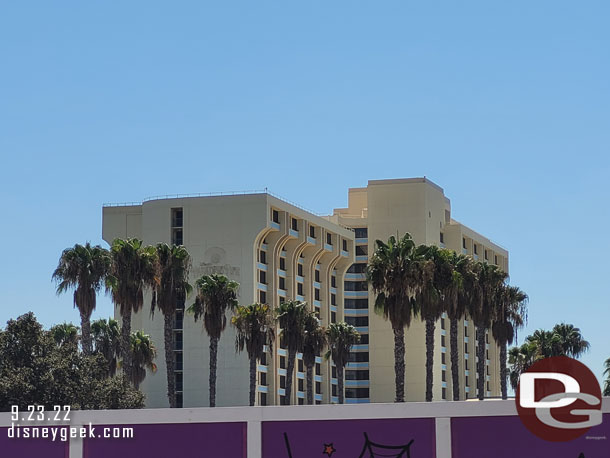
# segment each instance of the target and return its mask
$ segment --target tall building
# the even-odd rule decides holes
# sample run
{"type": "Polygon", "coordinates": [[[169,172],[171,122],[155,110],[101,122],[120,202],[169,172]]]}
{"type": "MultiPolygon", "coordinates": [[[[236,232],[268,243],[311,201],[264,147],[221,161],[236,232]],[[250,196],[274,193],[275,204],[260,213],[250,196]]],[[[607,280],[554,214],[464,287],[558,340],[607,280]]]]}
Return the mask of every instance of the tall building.
{"type": "MultiPolygon", "coordinates": [[[[191,282],[203,275],[221,273],[240,283],[238,299],[241,305],[262,302],[275,307],[288,298],[305,301],[318,313],[323,325],[343,319],[343,297],[344,273],[354,260],[354,232],[279,199],[267,193],[256,194],[151,199],[137,205],[103,206],[103,239],[110,244],[116,238],[138,237],[148,245],[162,242],[185,245],[192,257],[191,282]]],[[[178,305],[174,329],[175,343],[177,406],[208,406],[209,340],[200,322],[196,323],[184,310],[194,301],[192,297],[178,305]]],[[[229,325],[220,340],[218,357],[217,406],[247,405],[249,388],[248,362],[246,353],[235,354],[235,330],[229,325]]],[[[158,349],[157,372],[146,377],[141,387],[147,398],[146,407],[168,407],[162,315],[158,312],[152,317],[147,306],[132,317],[132,329],[142,329],[151,335],[158,349]]],[[[278,405],[285,394],[287,352],[278,342],[265,355],[257,370],[257,405],[278,405]]],[[[338,402],[336,373],[332,364],[320,356],[316,360],[314,387],[316,404],[338,402]]],[[[296,363],[291,404],[303,404],[305,396],[305,370],[300,353],[296,363]]]]}
{"type": "MultiPolygon", "coordinates": [[[[323,325],[342,320],[354,325],[362,334],[361,342],[353,348],[346,371],[345,394],[347,403],[390,402],[394,401],[394,344],[390,324],[373,312],[374,298],[365,281],[366,264],[377,239],[386,240],[391,235],[411,233],[416,243],[443,246],[495,264],[508,271],[508,254],[506,250],[451,218],[450,202],[440,187],[425,178],[369,181],[367,188],[349,188],[347,208],[335,209],[332,216],[320,217],[265,192],[239,195],[151,199],[136,205],[109,205],[103,207],[103,238],[110,244],[115,238],[138,237],[148,244],[165,242],[185,245],[193,257],[191,281],[205,274],[222,273],[240,283],[239,302],[244,305],[257,301],[276,306],[286,299],[304,300],[319,313],[323,325]]],[[[183,310],[194,300],[190,297],[176,312],[175,331],[177,405],[182,406],[206,406],[208,402],[208,336],[183,310]]],[[[248,363],[246,354],[236,354],[234,348],[235,331],[229,325],[220,342],[218,357],[217,406],[248,405],[248,363]]],[[[140,387],[147,394],[147,407],[167,407],[166,376],[163,354],[163,320],[159,312],[152,318],[146,308],[132,317],[132,327],[150,333],[158,348],[157,372],[148,376],[140,387]]],[[[285,394],[287,352],[277,341],[272,350],[268,349],[257,371],[257,405],[278,405],[285,394]]],[[[425,326],[415,319],[406,333],[406,400],[425,400],[425,326]]],[[[438,322],[435,335],[434,400],[450,399],[452,392],[448,350],[448,320],[444,318],[438,322]]],[[[476,397],[475,327],[465,319],[459,328],[462,399],[476,397]]],[[[316,360],[314,388],[316,404],[338,402],[335,367],[320,356],[316,360]]],[[[486,362],[486,396],[499,396],[500,388],[497,347],[489,335],[486,362]]],[[[299,354],[293,381],[292,404],[303,404],[305,396],[305,369],[299,354]]]]}
{"type": "MultiPolygon", "coordinates": [[[[356,326],[365,337],[352,354],[346,372],[346,403],[377,402],[394,402],[394,350],[393,334],[388,322],[373,312],[374,297],[365,280],[365,272],[368,256],[374,252],[376,239],[386,241],[392,235],[402,236],[406,231],[411,234],[416,244],[436,245],[470,255],[475,259],[495,264],[508,273],[508,251],[452,218],[450,202],[442,188],[425,178],[368,181],[368,187],[348,189],[348,208],[335,209],[329,220],[355,229],[355,262],[348,270],[345,277],[345,320],[356,326]]],[[[425,400],[425,324],[415,319],[405,334],[406,350],[406,400],[411,401],[425,400]]],[[[451,372],[449,357],[449,320],[444,316],[436,325],[433,400],[452,399],[451,372]]],[[[475,328],[471,321],[463,320],[459,327],[460,356],[459,356],[461,399],[476,398],[476,350],[475,328]]],[[[486,396],[500,396],[499,354],[490,334],[486,346],[486,396]]]]}

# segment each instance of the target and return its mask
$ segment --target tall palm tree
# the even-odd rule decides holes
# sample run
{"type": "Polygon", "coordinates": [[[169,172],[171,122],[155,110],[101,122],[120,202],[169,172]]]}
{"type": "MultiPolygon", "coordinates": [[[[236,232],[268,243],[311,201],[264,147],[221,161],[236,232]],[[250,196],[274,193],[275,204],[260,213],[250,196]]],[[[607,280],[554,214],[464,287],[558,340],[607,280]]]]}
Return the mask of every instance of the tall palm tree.
{"type": "Polygon", "coordinates": [[[176,407],[175,384],[175,365],[174,342],[174,321],[178,304],[182,307],[187,296],[193,290],[188,281],[191,260],[190,255],[184,246],[171,246],[165,243],[161,243],[156,246],[156,250],[159,262],[159,282],[155,287],[153,294],[153,301],[150,314],[154,314],[155,308],[159,308],[164,316],[164,338],[165,360],[167,372],[167,391],[170,408],[176,407]]]}
{"type": "Polygon", "coordinates": [[[330,324],[327,330],[327,340],[329,349],[324,357],[327,359],[331,357],[336,367],[338,384],[339,403],[344,404],[344,369],[347,364],[350,352],[353,346],[360,341],[360,335],[354,326],[342,322],[330,324]]]}
{"type": "Polygon", "coordinates": [[[478,275],[478,288],[475,292],[478,296],[478,300],[474,302],[469,314],[472,318],[477,330],[476,336],[477,340],[477,371],[478,377],[477,381],[478,399],[483,401],[485,397],[485,369],[486,353],[485,349],[486,339],[486,330],[490,327],[494,317],[494,313],[497,308],[496,303],[501,299],[499,293],[508,275],[496,266],[485,263],[477,262],[476,266],[478,275]]]}
{"type": "Polygon", "coordinates": [[[404,331],[410,324],[413,316],[417,314],[417,306],[415,298],[420,289],[420,284],[417,263],[413,261],[412,257],[415,245],[411,237],[408,233],[398,240],[394,236],[390,237],[387,244],[380,240],[376,241],[377,248],[372,256],[367,269],[367,279],[376,295],[375,306],[375,312],[383,315],[385,319],[390,321],[394,336],[395,382],[395,402],[405,402],[405,348],[404,331]]]}
{"type": "Polygon", "coordinates": [[[256,382],[256,373],[257,363],[262,357],[264,353],[264,346],[267,345],[271,348],[275,337],[275,318],[271,310],[268,305],[258,303],[236,307],[235,313],[231,320],[237,331],[235,345],[237,352],[241,352],[246,349],[249,359],[250,390],[249,399],[250,406],[255,406],[256,382]]]}
{"type": "Polygon", "coordinates": [[[501,389],[502,399],[507,399],[508,394],[507,387],[507,379],[508,375],[507,366],[507,345],[512,343],[516,336],[517,330],[523,326],[527,318],[527,305],[528,296],[517,287],[511,286],[505,286],[500,289],[500,298],[496,303],[497,308],[494,314],[494,319],[491,330],[495,341],[500,350],[500,369],[501,389]]]}
{"type": "Polygon", "coordinates": [[[146,369],[156,372],[157,367],[153,360],[156,358],[156,348],[150,336],[139,330],[131,334],[130,340],[131,346],[131,350],[133,357],[132,363],[131,380],[135,388],[139,390],[139,386],[146,376],[146,369]]]}
{"type": "Polygon", "coordinates": [[[303,347],[305,335],[305,324],[308,313],[306,303],[294,300],[281,303],[276,310],[276,314],[281,332],[280,336],[281,340],[281,344],[286,346],[288,355],[286,380],[284,401],[284,405],[290,405],[294,369],[296,354],[303,351],[303,347]]]}
{"type": "Polygon", "coordinates": [[[74,305],[79,311],[81,320],[82,340],[82,346],[84,354],[90,354],[92,350],[90,327],[90,317],[96,306],[96,296],[104,284],[111,265],[111,259],[108,251],[98,245],[92,246],[87,242],[85,245],[77,244],[63,251],[52,277],[57,283],[57,294],[63,293],[70,289],[74,288],[74,305]]]}
{"type": "Polygon", "coordinates": [[[210,339],[210,358],[209,363],[210,367],[209,382],[209,401],[210,407],[215,407],[216,401],[217,359],[218,343],[222,333],[226,329],[227,319],[226,314],[227,310],[232,311],[238,304],[236,297],[239,286],[237,282],[229,279],[224,275],[219,274],[203,275],[196,281],[197,293],[195,303],[190,306],[188,311],[194,314],[195,321],[202,317],[204,328],[210,339]]]}
{"type": "Polygon", "coordinates": [[[313,405],[313,376],[316,356],[320,355],[326,345],[326,331],[321,325],[319,320],[314,312],[309,312],[306,317],[304,327],[303,358],[303,362],[306,369],[306,378],[307,404],[313,405]]]}
{"type": "Polygon", "coordinates": [[[509,374],[509,379],[513,390],[516,390],[519,382],[519,378],[521,374],[529,369],[536,361],[540,359],[540,355],[536,343],[527,341],[519,347],[512,347],[508,353],[508,362],[510,367],[509,374]]]}
{"type": "Polygon", "coordinates": [[[132,358],[131,345],[131,316],[142,308],[144,301],[144,292],[147,287],[154,288],[159,284],[158,271],[158,259],[155,247],[143,245],[141,240],[134,238],[130,239],[117,239],[113,241],[110,252],[112,257],[112,265],[107,281],[114,302],[119,309],[122,320],[121,333],[123,369],[127,378],[131,379],[132,358]]]}
{"type": "Polygon", "coordinates": [[[552,331],[557,339],[556,343],[557,347],[555,353],[573,358],[577,358],[589,350],[590,346],[589,342],[584,339],[579,328],[574,327],[573,324],[561,323],[555,325],[552,331]]]}
{"type": "Polygon", "coordinates": [[[121,353],[121,330],[118,321],[112,318],[107,319],[100,319],[96,320],[91,323],[91,329],[93,337],[94,347],[94,352],[102,355],[106,360],[108,364],[108,376],[114,376],[116,372],[118,359],[121,353]]]}
{"type": "Polygon", "coordinates": [[[75,347],[78,345],[79,337],[78,332],[79,328],[72,323],[63,322],[65,323],[54,325],[50,330],[52,336],[54,340],[58,346],[71,345],[75,347]]]}
{"type": "Polygon", "coordinates": [[[605,370],[604,371],[604,375],[607,377],[604,383],[603,397],[604,396],[610,396],[610,358],[609,358],[605,361],[604,366],[605,370]]]}

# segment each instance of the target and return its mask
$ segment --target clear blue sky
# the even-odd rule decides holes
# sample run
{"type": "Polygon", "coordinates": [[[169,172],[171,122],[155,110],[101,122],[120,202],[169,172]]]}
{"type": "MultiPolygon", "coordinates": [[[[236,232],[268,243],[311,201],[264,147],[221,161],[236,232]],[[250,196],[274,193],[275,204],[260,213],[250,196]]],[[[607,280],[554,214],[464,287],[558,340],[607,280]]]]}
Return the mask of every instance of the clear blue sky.
{"type": "MultiPolygon", "coordinates": [[[[610,131],[610,5],[605,1],[553,1],[474,2],[341,1],[325,2],[104,2],[3,2],[0,12],[0,170],[2,261],[0,265],[0,323],[32,309],[46,326],[64,320],[79,321],[70,296],[56,297],[50,277],[62,249],[78,242],[101,242],[101,203],[140,200],[150,195],[268,188],[319,213],[346,205],[348,186],[365,186],[368,179],[426,176],[442,186],[452,200],[454,217],[510,249],[512,282],[526,291],[531,299],[528,331],[566,321],[580,327],[593,348],[584,360],[600,377],[603,360],[610,356],[610,299],[608,294],[610,131]]],[[[110,300],[101,297],[96,317],[111,315],[110,300]]]]}

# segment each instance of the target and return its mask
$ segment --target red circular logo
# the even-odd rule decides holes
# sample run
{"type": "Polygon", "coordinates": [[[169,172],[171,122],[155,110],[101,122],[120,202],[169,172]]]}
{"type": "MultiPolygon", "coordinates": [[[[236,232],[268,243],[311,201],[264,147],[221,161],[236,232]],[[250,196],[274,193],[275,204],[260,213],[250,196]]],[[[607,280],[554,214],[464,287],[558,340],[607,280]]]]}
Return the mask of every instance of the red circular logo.
{"type": "Polygon", "coordinates": [[[601,389],[595,376],[585,365],[574,359],[562,356],[542,359],[521,375],[515,399],[518,413],[524,425],[535,435],[545,440],[555,442],[572,440],[582,435],[591,427],[601,423],[602,419],[601,408],[601,389]]]}

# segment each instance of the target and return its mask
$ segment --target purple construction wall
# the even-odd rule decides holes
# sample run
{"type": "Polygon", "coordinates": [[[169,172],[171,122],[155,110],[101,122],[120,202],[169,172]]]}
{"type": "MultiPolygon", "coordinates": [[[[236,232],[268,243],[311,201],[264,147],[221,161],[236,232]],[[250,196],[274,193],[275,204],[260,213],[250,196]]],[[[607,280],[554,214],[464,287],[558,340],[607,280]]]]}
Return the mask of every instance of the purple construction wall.
{"type": "Polygon", "coordinates": [[[262,457],[267,458],[305,458],[316,457],[349,458],[370,457],[371,449],[367,448],[366,436],[375,456],[399,456],[403,458],[435,458],[435,419],[377,419],[375,420],[340,420],[264,422],[262,426],[262,457]],[[404,448],[378,448],[375,444],[385,446],[402,447],[404,448]],[[405,447],[412,439],[413,443],[409,446],[405,447]]]}
{"type": "MultiPolygon", "coordinates": [[[[246,458],[246,422],[241,422],[237,423],[199,423],[131,425],[134,429],[133,439],[86,439],[83,444],[84,450],[83,458],[118,458],[127,457],[166,458],[172,457],[189,458],[246,458]]],[[[101,430],[105,425],[96,425],[96,429],[101,430]]],[[[113,427],[118,425],[109,425],[113,427]]]]}
{"type": "Polygon", "coordinates": [[[0,430],[0,456],[9,458],[31,458],[35,457],[54,458],[69,458],[69,443],[58,440],[52,441],[51,439],[9,438],[8,433],[9,428],[3,426],[0,430]]]}
{"type": "Polygon", "coordinates": [[[538,438],[526,429],[517,416],[503,417],[475,417],[455,418],[451,419],[452,445],[452,458],[536,458],[540,457],[547,458],[610,458],[610,414],[605,414],[601,425],[590,429],[583,437],[567,442],[549,442],[538,438]]]}

